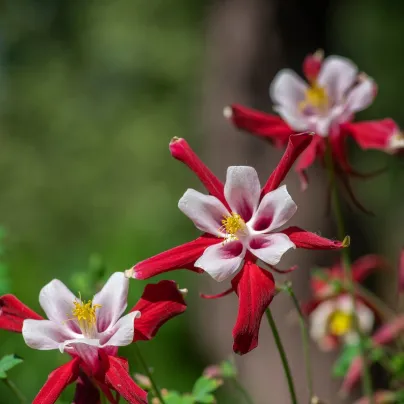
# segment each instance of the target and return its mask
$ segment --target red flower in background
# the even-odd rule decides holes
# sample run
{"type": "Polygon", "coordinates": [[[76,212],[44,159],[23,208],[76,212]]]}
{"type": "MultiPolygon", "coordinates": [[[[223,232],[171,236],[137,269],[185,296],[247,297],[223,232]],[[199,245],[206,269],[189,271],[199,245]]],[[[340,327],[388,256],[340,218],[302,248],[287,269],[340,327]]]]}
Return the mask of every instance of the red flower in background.
{"type": "Polygon", "coordinates": [[[282,255],[290,248],[323,249],[336,249],[344,247],[343,243],[324,238],[296,227],[273,231],[287,222],[296,210],[296,206],[284,187],[279,187],[295,160],[310,144],[312,136],[305,134],[291,136],[285,153],[277,167],[261,190],[256,171],[250,167],[229,167],[225,185],[206,167],[189,146],[184,139],[174,139],[170,144],[170,150],[173,156],[184,163],[195,172],[210,194],[208,196],[189,189],[180,200],[179,207],[195,224],[204,234],[197,239],[140,262],[127,272],[127,276],[131,276],[137,279],[145,279],[175,269],[184,268],[199,272],[206,272],[219,281],[232,277],[230,288],[219,295],[210,297],[220,297],[234,291],[239,299],[239,312],[233,332],[234,344],[233,348],[236,353],[244,354],[257,347],[259,327],[264,312],[272,300],[275,292],[275,281],[270,271],[261,268],[262,262],[274,270],[282,255]]]}
{"type": "MultiPolygon", "coordinates": [[[[303,189],[308,185],[305,171],[317,158],[324,159],[328,139],[336,165],[337,172],[342,175],[363,176],[353,169],[347,159],[345,144],[347,136],[352,137],[362,149],[376,149],[388,152],[394,152],[404,146],[404,138],[395,122],[389,119],[356,123],[352,122],[356,113],[366,108],[372,103],[377,92],[377,87],[373,80],[363,73],[359,73],[356,65],[348,59],[337,56],[330,56],[323,60],[321,51],[306,57],[303,64],[303,71],[307,81],[302,80],[296,73],[289,69],[283,69],[275,77],[270,87],[270,95],[274,105],[274,109],[279,115],[271,115],[236,104],[226,107],[224,111],[225,117],[232,121],[235,126],[250,133],[265,137],[277,146],[284,146],[287,142],[290,134],[303,131],[311,131],[315,133],[312,143],[302,154],[296,166],[296,170],[301,176],[303,189]]],[[[348,188],[349,184],[344,183],[348,188]]]]}
{"type": "Polygon", "coordinates": [[[32,348],[42,350],[57,349],[68,352],[72,358],[69,362],[54,370],[34,400],[33,404],[50,404],[55,402],[67,385],[76,382],[75,403],[96,404],[101,403],[99,389],[104,393],[110,403],[118,403],[120,395],[131,404],[147,404],[147,394],[130,378],[127,360],[117,356],[118,347],[134,342],[153,338],[159,328],[169,319],[185,311],[186,304],[175,282],[166,280],[153,284],[147,285],[140,299],[127,315],[121,317],[127,305],[128,279],[121,273],[114,273],[101,291],[95,295],[92,301],[84,302],[74,296],[61,281],[54,280],[42,289],[40,295],[40,303],[49,320],[44,319],[26,306],[13,295],[0,296],[0,329],[23,333],[24,341],[32,348]]]}
{"type": "MultiPolygon", "coordinates": [[[[362,333],[369,334],[372,330],[377,312],[370,302],[358,292],[354,306],[346,288],[344,271],[341,262],[328,269],[324,269],[313,274],[311,281],[311,286],[313,293],[313,299],[303,305],[302,310],[308,317],[310,325],[310,332],[311,336],[323,350],[331,350],[337,347],[342,343],[355,343],[358,337],[354,329],[354,314],[358,319],[358,324],[362,333]]],[[[360,258],[352,264],[352,275],[354,284],[359,284],[372,272],[377,269],[383,269],[388,266],[384,259],[376,255],[368,255],[360,258]]]]}

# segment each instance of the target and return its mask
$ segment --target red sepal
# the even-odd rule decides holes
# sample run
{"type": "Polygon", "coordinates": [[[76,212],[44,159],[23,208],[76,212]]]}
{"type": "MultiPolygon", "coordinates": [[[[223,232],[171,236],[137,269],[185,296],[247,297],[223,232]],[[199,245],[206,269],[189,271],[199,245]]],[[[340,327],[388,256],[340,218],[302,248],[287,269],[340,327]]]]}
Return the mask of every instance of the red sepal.
{"type": "Polygon", "coordinates": [[[208,294],[200,293],[200,297],[206,299],[215,299],[224,297],[233,292],[233,287],[230,287],[230,288],[220,293],[211,295],[212,294],[208,294]]]}
{"type": "Polygon", "coordinates": [[[84,372],[80,372],[79,376],[76,383],[76,387],[74,399],[72,404],[99,404],[101,403],[99,390],[95,386],[92,382],[84,372]]]}
{"type": "Polygon", "coordinates": [[[283,233],[287,235],[290,239],[298,248],[328,250],[344,248],[343,242],[328,239],[320,236],[314,233],[309,232],[295,226],[293,226],[288,228],[281,231],[283,233]]]}
{"type": "Polygon", "coordinates": [[[230,106],[225,108],[224,113],[225,117],[232,121],[234,125],[238,128],[253,134],[262,136],[273,142],[278,147],[285,145],[288,141],[290,135],[296,132],[288,126],[279,116],[265,113],[236,104],[230,106]]]}
{"type": "Polygon", "coordinates": [[[290,136],[288,144],[286,149],[280,161],[275,169],[270,176],[267,182],[263,188],[261,193],[261,197],[274,190],[277,189],[288,173],[293,164],[299,156],[309,145],[313,139],[313,135],[307,133],[303,133],[290,136]]]}
{"type": "Polygon", "coordinates": [[[381,257],[377,255],[373,254],[369,254],[358,259],[352,264],[352,275],[354,282],[360,283],[374,271],[378,269],[388,269],[389,267],[388,263],[381,257]]]}
{"type": "Polygon", "coordinates": [[[133,267],[133,277],[137,279],[146,279],[171,270],[185,268],[201,273],[204,271],[193,266],[193,265],[197,259],[201,256],[207,247],[221,242],[222,239],[206,234],[197,239],[166,251],[140,262],[133,267]]]}
{"type": "Polygon", "coordinates": [[[100,355],[105,369],[105,383],[118,392],[130,404],[147,404],[147,392],[142,389],[133,381],[128,372],[129,369],[127,361],[123,358],[105,355],[100,355]]]}
{"type": "Polygon", "coordinates": [[[273,276],[269,271],[262,269],[250,261],[246,261],[241,271],[235,277],[232,281],[233,287],[239,299],[239,308],[236,323],[233,329],[233,340],[234,338],[233,351],[241,355],[245,354],[254,349],[258,344],[258,340],[259,330],[263,314],[273,299],[275,290],[275,282],[273,276]]]}
{"type": "Polygon", "coordinates": [[[68,385],[76,380],[78,376],[79,372],[79,366],[81,361],[79,357],[76,357],[67,363],[59,367],[50,373],[46,382],[38,394],[33,401],[33,404],[51,404],[55,403],[63,391],[68,385]]]}
{"type": "Polygon", "coordinates": [[[172,156],[187,165],[198,177],[209,193],[217,198],[228,208],[228,205],[224,196],[224,185],[199,158],[186,141],[184,138],[175,138],[170,141],[169,148],[172,156]]]}
{"type": "Polygon", "coordinates": [[[170,319],[184,312],[187,306],[182,294],[178,289],[177,284],[173,281],[167,280],[163,280],[156,284],[147,284],[140,299],[131,311],[137,310],[141,312],[141,317],[135,320],[134,324],[135,326],[134,341],[141,340],[149,340],[154,337],[160,327],[170,319]]]}
{"type": "Polygon", "coordinates": [[[23,320],[28,319],[42,320],[43,318],[38,314],[25,305],[18,299],[14,295],[8,294],[0,297],[0,329],[22,333],[23,320]]]}
{"type": "Polygon", "coordinates": [[[323,60],[323,51],[321,50],[317,50],[316,52],[312,54],[308,54],[305,58],[303,62],[303,72],[306,78],[309,82],[313,82],[316,80],[319,73],[321,69],[323,60]]]}

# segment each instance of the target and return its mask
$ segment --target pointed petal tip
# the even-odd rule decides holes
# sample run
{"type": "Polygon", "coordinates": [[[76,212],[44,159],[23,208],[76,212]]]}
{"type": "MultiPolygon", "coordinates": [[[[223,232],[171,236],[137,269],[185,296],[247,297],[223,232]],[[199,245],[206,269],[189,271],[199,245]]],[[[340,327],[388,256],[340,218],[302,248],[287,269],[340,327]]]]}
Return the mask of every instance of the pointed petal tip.
{"type": "Polygon", "coordinates": [[[345,237],[342,242],[342,247],[345,248],[349,247],[351,242],[351,239],[349,235],[345,236],[345,237]]]}
{"type": "Polygon", "coordinates": [[[231,106],[226,106],[223,110],[223,114],[226,119],[231,119],[233,115],[233,111],[231,106]]]}
{"type": "Polygon", "coordinates": [[[184,298],[188,295],[188,289],[186,288],[181,288],[183,289],[178,288],[179,291],[184,298]]]}
{"type": "Polygon", "coordinates": [[[124,274],[126,278],[132,278],[136,279],[136,274],[134,268],[134,267],[131,268],[124,271],[124,274]]]}
{"type": "Polygon", "coordinates": [[[170,141],[169,145],[171,146],[171,145],[176,143],[182,140],[183,140],[185,139],[181,138],[174,136],[176,137],[173,137],[170,141]]]}

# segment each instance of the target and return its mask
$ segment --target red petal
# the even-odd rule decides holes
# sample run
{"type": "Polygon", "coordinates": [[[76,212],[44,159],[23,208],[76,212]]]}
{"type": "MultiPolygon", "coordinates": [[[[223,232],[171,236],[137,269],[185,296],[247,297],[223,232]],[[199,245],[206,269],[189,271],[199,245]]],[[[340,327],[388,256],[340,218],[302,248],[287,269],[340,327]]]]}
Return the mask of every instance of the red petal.
{"type": "Polygon", "coordinates": [[[301,186],[302,190],[306,189],[308,184],[307,177],[305,171],[308,167],[312,165],[317,157],[323,157],[325,150],[325,143],[323,138],[317,135],[313,135],[313,140],[309,145],[302,153],[296,165],[295,169],[298,173],[301,179],[301,186]]]}
{"type": "Polygon", "coordinates": [[[75,396],[74,397],[73,404],[101,404],[99,390],[97,389],[87,375],[82,372],[81,371],[76,384],[75,396]]]}
{"type": "Polygon", "coordinates": [[[398,273],[398,284],[399,292],[402,293],[404,292],[404,248],[403,248],[400,254],[399,266],[398,273]]]}
{"type": "Polygon", "coordinates": [[[398,126],[392,119],[388,118],[377,121],[368,121],[356,123],[346,123],[341,125],[341,129],[345,131],[352,136],[362,149],[376,149],[384,151],[389,148],[390,137],[400,132],[398,126]]]}
{"type": "Polygon", "coordinates": [[[363,367],[363,362],[361,357],[357,357],[352,360],[352,361],[350,366],[344,379],[342,384],[341,391],[344,395],[348,394],[355,386],[359,381],[360,381],[363,367]]]}
{"type": "Polygon", "coordinates": [[[220,293],[212,295],[206,294],[201,293],[200,296],[201,297],[205,299],[215,299],[220,298],[226,296],[232,292],[233,292],[233,287],[230,288],[220,293]]]}
{"type": "Polygon", "coordinates": [[[224,196],[224,185],[206,166],[199,158],[188,144],[185,139],[179,138],[174,138],[170,143],[169,148],[173,157],[187,165],[198,177],[209,193],[217,198],[227,207],[228,206],[224,196]]]}
{"type": "Polygon", "coordinates": [[[303,63],[303,72],[308,81],[311,82],[315,81],[321,69],[323,58],[323,51],[318,49],[315,53],[307,55],[304,60],[303,63]]]}
{"type": "Polygon", "coordinates": [[[23,322],[25,319],[29,319],[42,320],[43,318],[21,302],[21,301],[14,296],[9,294],[0,297],[0,329],[17,332],[21,333],[22,329],[23,322]]]}
{"type": "Polygon", "coordinates": [[[403,332],[404,328],[404,316],[400,316],[388,323],[380,327],[373,335],[372,340],[375,344],[382,345],[388,344],[396,338],[403,332]]]}
{"type": "Polygon", "coordinates": [[[275,290],[275,282],[271,273],[260,268],[254,263],[247,261],[242,269],[232,281],[233,287],[239,299],[239,309],[236,323],[233,330],[233,336],[234,340],[233,351],[239,354],[244,354],[254,349],[258,344],[258,337],[261,320],[266,309],[272,301],[275,290]]]}
{"type": "Polygon", "coordinates": [[[105,368],[105,382],[120,394],[130,404],[147,404],[147,392],[141,389],[133,380],[129,375],[127,361],[122,358],[118,358],[116,357],[103,355],[102,358],[105,368]]]}
{"type": "Polygon", "coordinates": [[[287,143],[290,135],[294,133],[294,130],[289,127],[279,116],[268,114],[236,104],[230,106],[225,108],[224,113],[225,117],[231,120],[235,126],[250,133],[263,136],[274,142],[278,146],[282,146],[287,143]]]}
{"type": "Polygon", "coordinates": [[[184,268],[196,271],[197,272],[203,272],[202,270],[193,266],[195,262],[203,253],[207,247],[221,242],[223,240],[216,237],[208,235],[203,235],[197,239],[161,253],[136,264],[129,272],[133,271],[133,277],[137,279],[146,279],[151,277],[171,270],[184,268]]]}
{"type": "Polygon", "coordinates": [[[290,239],[298,248],[327,250],[344,248],[344,243],[339,241],[327,239],[320,236],[314,233],[309,232],[302,229],[298,227],[293,226],[281,231],[281,232],[287,235],[290,239]]]}
{"type": "Polygon", "coordinates": [[[305,133],[290,136],[288,144],[283,156],[275,169],[270,176],[267,182],[262,190],[261,197],[279,187],[279,186],[286,176],[295,161],[299,156],[309,145],[313,139],[313,135],[305,133]]]}
{"type": "Polygon", "coordinates": [[[367,255],[360,258],[355,261],[352,265],[352,270],[353,280],[360,283],[370,274],[377,269],[388,269],[389,265],[381,256],[373,255],[367,255]]]}
{"type": "Polygon", "coordinates": [[[303,314],[306,315],[310,315],[318,306],[318,305],[324,301],[323,299],[312,299],[302,304],[301,305],[301,309],[303,314]]]}
{"type": "Polygon", "coordinates": [[[76,380],[79,372],[80,358],[76,357],[69,362],[59,367],[52,372],[48,377],[48,379],[38,394],[33,401],[33,404],[51,404],[55,403],[63,391],[68,385],[76,380]]]}
{"type": "Polygon", "coordinates": [[[141,312],[141,317],[135,320],[135,341],[140,340],[149,340],[154,337],[160,327],[168,320],[184,312],[187,306],[182,294],[178,289],[177,284],[173,281],[163,280],[156,284],[150,284],[146,285],[145,289],[138,303],[133,307],[131,311],[137,310],[141,312]]]}

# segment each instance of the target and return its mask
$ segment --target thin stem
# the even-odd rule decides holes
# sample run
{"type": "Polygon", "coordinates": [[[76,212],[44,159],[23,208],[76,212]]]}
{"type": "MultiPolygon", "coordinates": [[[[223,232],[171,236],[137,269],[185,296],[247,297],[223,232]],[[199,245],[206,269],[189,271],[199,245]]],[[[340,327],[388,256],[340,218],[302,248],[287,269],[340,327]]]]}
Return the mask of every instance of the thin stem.
{"type": "Polygon", "coordinates": [[[277,346],[284,370],[285,375],[286,377],[292,404],[296,404],[298,403],[293,380],[290,369],[288,361],[287,356],[282,343],[274,320],[271,312],[268,307],[266,310],[266,315],[268,322],[273,334],[275,342],[277,346]]]}
{"type": "MultiPolygon", "coordinates": [[[[336,221],[338,233],[340,240],[344,239],[346,234],[342,211],[338,194],[334,163],[330,144],[327,144],[325,159],[329,180],[332,199],[332,204],[336,221]]],[[[360,329],[356,312],[354,311],[353,325],[356,333],[359,337],[359,351],[364,365],[362,375],[362,386],[364,393],[368,398],[370,404],[374,404],[372,382],[364,345],[364,339],[360,329]]],[[[348,247],[344,247],[341,251],[342,262],[344,270],[344,275],[348,292],[352,300],[352,307],[355,308],[355,286],[353,281],[352,268],[348,247]]]]}
{"type": "Polygon", "coordinates": [[[3,379],[3,381],[9,388],[14,394],[18,399],[21,404],[25,404],[27,403],[27,399],[25,397],[22,393],[14,383],[13,381],[7,378],[5,379],[3,379]]]}
{"type": "Polygon", "coordinates": [[[106,398],[103,392],[100,390],[100,394],[101,404],[105,404],[107,403],[106,398]]]}
{"type": "Polygon", "coordinates": [[[254,403],[248,392],[243,386],[237,378],[233,378],[235,379],[232,379],[234,385],[244,398],[247,403],[250,404],[254,404],[254,403]]]}
{"type": "Polygon", "coordinates": [[[142,355],[140,350],[137,344],[135,343],[131,345],[134,346],[135,351],[138,358],[144,370],[152,385],[154,396],[159,399],[160,404],[165,404],[165,402],[157,385],[154,379],[152,374],[149,369],[145,360],[142,355]]]}
{"type": "Polygon", "coordinates": [[[307,381],[310,400],[314,398],[313,380],[312,373],[312,369],[310,357],[310,350],[309,335],[308,330],[305,319],[298,301],[295,294],[293,290],[290,282],[287,282],[284,287],[285,291],[288,293],[292,300],[298,314],[302,337],[304,357],[306,370],[306,375],[307,381]]]}

